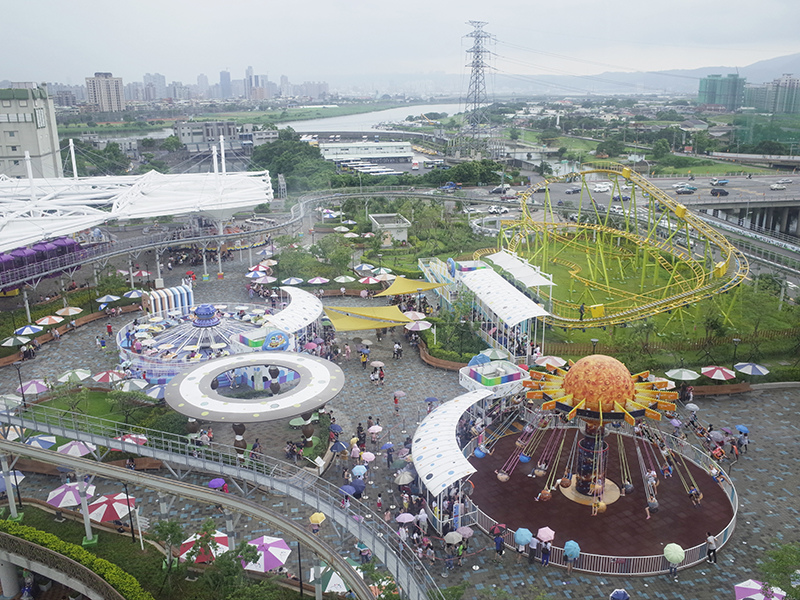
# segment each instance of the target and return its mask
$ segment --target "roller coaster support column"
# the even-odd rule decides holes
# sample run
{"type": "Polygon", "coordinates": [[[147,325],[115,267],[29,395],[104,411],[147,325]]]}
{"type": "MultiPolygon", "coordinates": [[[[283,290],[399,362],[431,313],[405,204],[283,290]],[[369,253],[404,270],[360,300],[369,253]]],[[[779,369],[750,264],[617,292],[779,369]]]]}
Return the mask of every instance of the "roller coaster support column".
{"type": "MultiPolygon", "coordinates": [[[[218,276],[223,274],[222,263],[222,245],[223,241],[221,236],[217,244],[218,272],[218,276]]],[[[224,232],[224,226],[223,221],[219,220],[217,224],[218,230],[219,235],[222,236],[224,232]]],[[[224,172],[224,149],[223,151],[223,174],[224,172]]]]}
{"type": "Polygon", "coordinates": [[[576,479],[576,491],[587,496],[593,495],[595,483],[603,484],[605,480],[605,463],[604,456],[608,450],[608,445],[604,440],[604,426],[599,421],[587,420],[585,424],[585,431],[584,438],[578,443],[578,455],[576,479]]]}
{"type": "Polygon", "coordinates": [[[87,484],[84,476],[78,474],[78,486],[81,510],[84,520],[85,536],[81,545],[95,545],[97,542],[97,536],[93,536],[87,503],[87,494],[86,492],[87,484]]]}
{"type": "Polygon", "coordinates": [[[25,316],[28,317],[28,323],[32,322],[31,321],[31,304],[28,300],[28,290],[23,287],[22,290],[22,299],[25,304],[25,316]]]}

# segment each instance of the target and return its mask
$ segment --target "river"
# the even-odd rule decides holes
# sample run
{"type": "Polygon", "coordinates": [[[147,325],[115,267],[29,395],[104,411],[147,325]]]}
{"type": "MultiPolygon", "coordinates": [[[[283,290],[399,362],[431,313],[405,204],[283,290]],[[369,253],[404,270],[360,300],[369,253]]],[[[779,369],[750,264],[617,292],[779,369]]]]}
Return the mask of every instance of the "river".
{"type": "Polygon", "coordinates": [[[435,104],[431,105],[410,105],[391,109],[351,115],[279,123],[277,127],[282,128],[289,126],[298,132],[341,132],[352,131],[359,132],[371,130],[380,123],[387,122],[396,122],[404,120],[409,115],[417,116],[431,112],[440,113],[444,112],[451,116],[464,110],[464,106],[459,104],[435,104]]]}

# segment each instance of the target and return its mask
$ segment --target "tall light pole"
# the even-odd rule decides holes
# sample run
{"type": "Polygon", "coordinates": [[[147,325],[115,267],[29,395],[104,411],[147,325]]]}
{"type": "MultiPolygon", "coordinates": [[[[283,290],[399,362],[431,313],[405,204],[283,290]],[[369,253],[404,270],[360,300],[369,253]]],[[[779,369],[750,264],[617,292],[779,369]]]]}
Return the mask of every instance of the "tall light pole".
{"type": "Polygon", "coordinates": [[[22,382],[21,373],[22,361],[14,361],[13,365],[17,370],[20,388],[20,392],[22,400],[22,405],[23,409],[27,408],[24,390],[22,382]]]}
{"type": "Polygon", "coordinates": [[[593,338],[589,341],[591,341],[593,348],[592,353],[595,354],[596,352],[596,348],[599,341],[598,339],[594,338],[593,338]]]}
{"type": "Polygon", "coordinates": [[[734,345],[733,361],[734,365],[736,363],[736,359],[738,347],[741,341],[741,339],[737,338],[733,338],[732,341],[734,345]]]}

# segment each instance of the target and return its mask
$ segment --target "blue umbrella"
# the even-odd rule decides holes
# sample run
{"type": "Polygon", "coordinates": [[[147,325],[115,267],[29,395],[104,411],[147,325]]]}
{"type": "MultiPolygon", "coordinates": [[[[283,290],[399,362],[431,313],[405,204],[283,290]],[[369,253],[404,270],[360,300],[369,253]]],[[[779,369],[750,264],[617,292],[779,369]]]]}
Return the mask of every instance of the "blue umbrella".
{"type": "Polygon", "coordinates": [[[354,493],[359,493],[363,492],[366,486],[366,484],[363,479],[356,479],[352,482],[350,487],[354,488],[354,493]]]}
{"type": "Polygon", "coordinates": [[[330,448],[331,452],[341,452],[347,450],[347,446],[342,442],[341,441],[337,441],[330,448]]]}
{"type": "Polygon", "coordinates": [[[355,465],[357,466],[353,467],[352,471],[354,475],[359,476],[363,475],[367,472],[367,468],[363,465],[355,465]]]}
{"type": "Polygon", "coordinates": [[[356,493],[356,489],[351,485],[346,485],[339,488],[340,492],[345,495],[352,495],[356,493]]]}
{"type": "Polygon", "coordinates": [[[344,430],[343,429],[340,425],[334,423],[329,426],[329,430],[335,433],[340,433],[344,430]]]}
{"type": "Polygon", "coordinates": [[[381,450],[386,450],[390,448],[393,448],[393,443],[391,442],[387,442],[381,446],[381,450]]]}
{"type": "Polygon", "coordinates": [[[44,328],[36,325],[27,325],[13,331],[15,334],[24,336],[27,335],[32,335],[41,332],[44,328]]]}
{"type": "Polygon", "coordinates": [[[364,354],[369,355],[371,351],[370,350],[369,348],[363,348],[359,350],[362,354],[364,354]]]}
{"type": "Polygon", "coordinates": [[[124,293],[123,296],[127,298],[140,298],[143,296],[143,292],[140,290],[131,290],[129,291],[124,293]]]}
{"type": "Polygon", "coordinates": [[[564,547],[564,555],[568,558],[573,559],[577,559],[580,554],[580,548],[577,542],[571,540],[567,541],[564,547]]]}
{"type": "Polygon", "coordinates": [[[750,375],[755,375],[759,376],[768,374],[770,371],[766,367],[752,362],[748,363],[735,363],[734,368],[738,371],[750,375]]]}
{"type": "Polygon", "coordinates": [[[434,397],[427,397],[425,400],[426,403],[433,403],[438,402],[438,399],[434,397]]]}
{"type": "Polygon", "coordinates": [[[297,284],[303,283],[304,280],[300,278],[294,277],[289,277],[281,282],[285,285],[299,285],[297,284]]]}
{"type": "Polygon", "coordinates": [[[519,545],[528,545],[533,538],[533,535],[531,531],[526,528],[521,528],[516,530],[514,537],[515,543],[519,545]]]}
{"type": "Polygon", "coordinates": [[[487,356],[483,354],[477,354],[469,361],[468,366],[475,366],[491,362],[491,359],[487,356]]]}
{"type": "Polygon", "coordinates": [[[610,596],[610,600],[630,600],[630,596],[625,589],[615,589],[610,596]]]}
{"type": "Polygon", "coordinates": [[[40,435],[38,436],[32,437],[26,440],[25,443],[38,448],[47,449],[51,448],[56,442],[55,436],[40,435]]]}
{"type": "Polygon", "coordinates": [[[749,434],[749,428],[743,425],[736,425],[736,429],[741,433],[744,433],[749,434]]]}

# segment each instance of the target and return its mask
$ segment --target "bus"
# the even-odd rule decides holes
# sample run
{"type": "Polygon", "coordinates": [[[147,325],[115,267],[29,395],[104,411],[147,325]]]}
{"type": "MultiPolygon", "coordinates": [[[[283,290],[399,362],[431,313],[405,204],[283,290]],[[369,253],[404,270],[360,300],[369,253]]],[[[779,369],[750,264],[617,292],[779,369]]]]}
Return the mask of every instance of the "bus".
{"type": "Polygon", "coordinates": [[[430,160],[426,160],[423,164],[425,169],[430,169],[439,168],[444,165],[444,159],[432,159],[430,160]]]}

